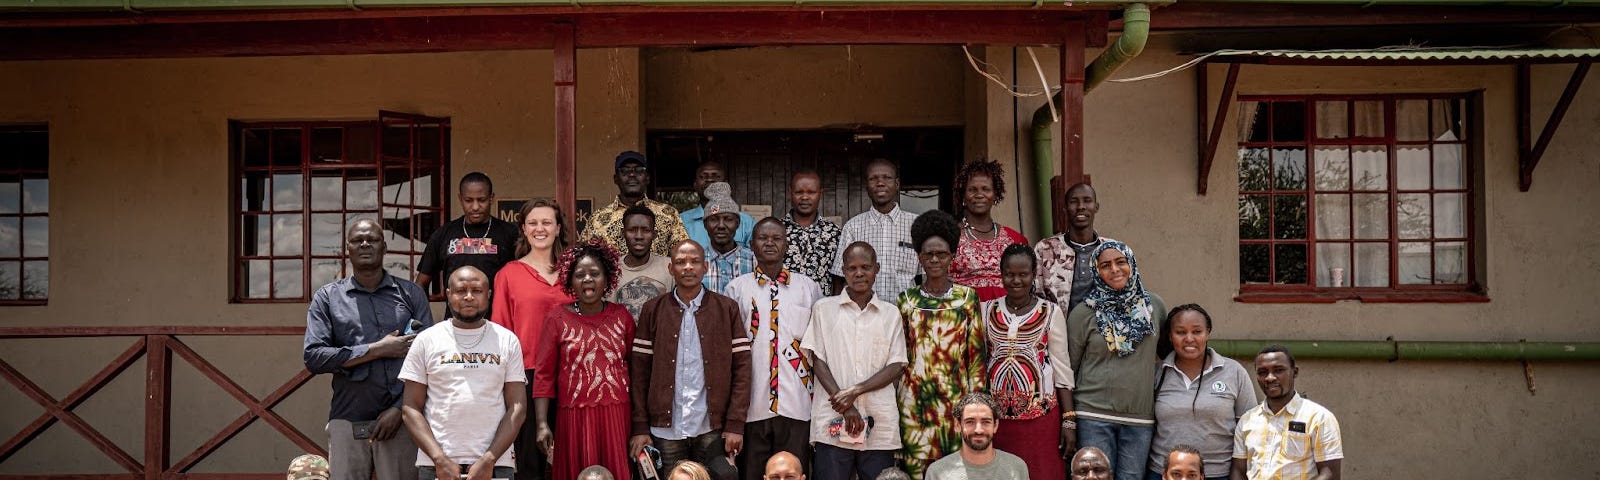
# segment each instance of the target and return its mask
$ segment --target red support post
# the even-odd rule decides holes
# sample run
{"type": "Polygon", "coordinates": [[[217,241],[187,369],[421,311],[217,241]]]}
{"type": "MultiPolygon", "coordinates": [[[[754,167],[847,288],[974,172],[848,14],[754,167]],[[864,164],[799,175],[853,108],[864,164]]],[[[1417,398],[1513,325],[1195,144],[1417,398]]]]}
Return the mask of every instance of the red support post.
{"type": "Polygon", "coordinates": [[[164,335],[148,335],[145,342],[146,351],[145,428],[144,443],[145,455],[143,468],[145,480],[162,480],[168,465],[168,456],[170,445],[170,431],[171,363],[171,352],[166,346],[171,337],[164,335]]]}
{"type": "Polygon", "coordinates": [[[553,57],[555,104],[556,178],[556,201],[569,216],[575,212],[576,176],[576,115],[575,106],[576,84],[576,30],[574,24],[563,21],[553,24],[554,48],[553,57]]]}
{"type": "Polygon", "coordinates": [[[1061,111],[1062,165],[1061,172],[1067,185],[1083,181],[1085,175],[1083,138],[1084,126],[1083,112],[1085,76],[1085,52],[1086,40],[1083,34],[1085,23],[1080,20],[1066,23],[1066,30],[1061,52],[1061,71],[1063,102],[1061,111]]]}

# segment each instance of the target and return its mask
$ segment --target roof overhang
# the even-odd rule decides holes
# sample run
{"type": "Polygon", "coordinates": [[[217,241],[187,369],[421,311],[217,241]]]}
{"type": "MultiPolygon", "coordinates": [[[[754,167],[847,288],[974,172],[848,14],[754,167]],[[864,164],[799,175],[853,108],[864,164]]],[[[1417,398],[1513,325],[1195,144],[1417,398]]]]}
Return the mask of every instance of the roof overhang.
{"type": "Polygon", "coordinates": [[[1600,48],[1381,48],[1375,49],[1325,50],[1221,50],[1201,55],[1203,61],[1211,63],[1233,63],[1283,65],[1340,66],[1398,65],[1495,65],[1588,62],[1600,57],[1600,48]]]}

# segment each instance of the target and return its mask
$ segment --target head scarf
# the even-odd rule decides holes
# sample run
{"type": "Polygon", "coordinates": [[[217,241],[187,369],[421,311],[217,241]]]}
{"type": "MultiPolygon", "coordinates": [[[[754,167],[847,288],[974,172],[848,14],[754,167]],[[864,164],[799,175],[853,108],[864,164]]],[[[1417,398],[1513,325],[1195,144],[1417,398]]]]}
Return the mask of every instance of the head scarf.
{"type": "Polygon", "coordinates": [[[1152,333],[1153,323],[1151,317],[1150,294],[1145,291],[1133,252],[1126,244],[1113,240],[1105,240],[1093,252],[1096,264],[1102,252],[1111,249],[1117,249],[1127,258],[1131,272],[1126,287],[1120,291],[1114,290],[1097,274],[1091,290],[1083,301],[1095,311],[1097,326],[1107,343],[1108,349],[1120,356],[1130,356],[1139,342],[1152,333]]]}

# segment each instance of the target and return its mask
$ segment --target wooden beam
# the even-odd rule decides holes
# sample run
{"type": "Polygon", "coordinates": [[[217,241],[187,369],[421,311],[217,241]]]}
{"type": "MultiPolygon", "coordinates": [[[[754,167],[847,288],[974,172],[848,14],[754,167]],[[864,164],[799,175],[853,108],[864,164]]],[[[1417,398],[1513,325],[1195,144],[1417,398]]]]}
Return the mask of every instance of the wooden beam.
{"type": "Polygon", "coordinates": [[[171,352],[167,346],[172,337],[165,335],[149,335],[146,339],[146,369],[144,443],[145,460],[143,467],[144,478],[148,480],[160,480],[167,469],[170,444],[171,413],[169,409],[171,394],[171,352]]]}
{"type": "MultiPolygon", "coordinates": [[[[1201,62],[1194,67],[1194,87],[1196,100],[1194,109],[1196,114],[1197,127],[1195,136],[1197,143],[1197,165],[1203,169],[1207,159],[1208,135],[1209,131],[1207,117],[1209,112],[1208,85],[1209,63],[1201,62]]],[[[1205,196],[1208,188],[1208,172],[1200,172],[1197,176],[1197,191],[1199,195],[1205,196]]]]}
{"type": "Polygon", "coordinates": [[[554,49],[553,71],[555,103],[556,177],[556,201],[567,215],[575,215],[576,179],[576,35],[575,26],[569,22],[559,22],[552,28],[554,49]]]}
{"type": "Polygon", "coordinates": [[[122,326],[100,327],[65,327],[0,327],[0,339],[88,337],[164,335],[205,336],[302,336],[306,327],[300,326],[122,326]]]}
{"type": "Polygon", "coordinates": [[[144,338],[140,337],[131,346],[88,380],[56,404],[56,410],[49,409],[0,447],[0,463],[4,462],[56,421],[55,411],[69,412],[98,391],[132,365],[133,361],[144,353],[144,338]]]}
{"type": "MultiPolygon", "coordinates": [[[[258,417],[254,412],[248,410],[222,429],[215,435],[182,459],[174,463],[170,469],[171,472],[183,473],[206,458],[222,445],[238,434],[258,417]]],[[[310,380],[313,376],[309,371],[301,370],[298,374],[266,397],[261,400],[260,405],[266,409],[271,409],[310,380]]],[[[318,445],[318,449],[308,452],[326,456],[327,452],[318,445]]]]}
{"type": "Polygon", "coordinates": [[[168,345],[171,352],[178,354],[205,376],[246,407],[249,412],[281,433],[297,446],[307,452],[321,451],[321,446],[278,415],[270,410],[225,374],[190,348],[179,339],[168,337],[168,345]]]}
{"type": "MultiPolygon", "coordinates": [[[[1593,61],[1586,61],[1577,64],[1566,86],[1543,127],[1537,140],[1527,152],[1525,159],[1519,166],[1519,189],[1525,193],[1531,188],[1532,176],[1555,133],[1559,128],[1565,115],[1588,73],[1593,61]]],[[[1518,81],[1526,87],[1528,83],[1526,65],[1519,66],[1518,81]]],[[[1532,95],[1524,91],[1518,93],[1519,100],[1524,102],[1520,109],[1530,108],[1526,97],[1532,95]]],[[[1525,127],[1519,127],[1519,133],[1528,128],[1525,123],[1525,127]]]]}
{"type": "MultiPolygon", "coordinates": [[[[1198,168],[1198,192],[1202,195],[1207,194],[1209,173],[1213,163],[1224,126],[1227,120],[1234,94],[1240,67],[1238,63],[1230,63],[1229,67],[1215,114],[1215,120],[1210,126],[1210,131],[1201,155],[1198,168]]],[[[1201,105],[1200,108],[1209,108],[1209,105],[1201,105]]]]}
{"type": "MultiPolygon", "coordinates": [[[[1084,129],[1084,105],[1086,65],[1085,55],[1086,37],[1074,31],[1084,28],[1084,22],[1067,22],[1060,52],[1060,76],[1062,84],[1062,106],[1060,112],[1061,144],[1060,177],[1052,180],[1052,195],[1057,190],[1054,186],[1059,184],[1063,187],[1061,193],[1065,193],[1064,187],[1086,180],[1083,139],[1084,129]]],[[[1053,233],[1066,231],[1067,220],[1064,201],[1058,201],[1063,196],[1056,196],[1052,201],[1052,217],[1053,233]]]]}
{"type": "Polygon", "coordinates": [[[0,376],[16,387],[18,391],[43,407],[47,414],[54,417],[84,437],[92,445],[121,467],[131,472],[138,472],[143,468],[137,461],[115,444],[75,414],[62,408],[62,404],[54,399],[41,388],[5,361],[0,360],[0,376]]]}
{"type": "Polygon", "coordinates": [[[1238,28],[1374,26],[1421,25],[1427,26],[1487,24],[1500,25],[1565,25],[1600,21],[1600,9],[1584,7],[1561,7],[1423,6],[1313,5],[1295,4],[1226,4],[1180,2],[1160,8],[1159,14],[1151,16],[1152,30],[1174,30],[1238,28]]]}

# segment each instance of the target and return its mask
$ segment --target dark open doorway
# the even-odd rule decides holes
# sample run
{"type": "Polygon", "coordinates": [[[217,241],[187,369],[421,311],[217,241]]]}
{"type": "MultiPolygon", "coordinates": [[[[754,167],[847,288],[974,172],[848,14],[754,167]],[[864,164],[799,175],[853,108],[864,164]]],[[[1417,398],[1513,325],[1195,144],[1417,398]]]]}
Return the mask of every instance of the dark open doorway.
{"type": "Polygon", "coordinates": [[[826,190],[819,214],[844,220],[871,207],[863,187],[865,164],[878,156],[896,161],[900,166],[902,208],[917,213],[934,208],[950,210],[953,204],[952,181],[962,159],[962,127],[921,127],[862,130],[837,129],[730,131],[654,130],[647,132],[648,149],[657,197],[682,208],[691,207],[698,200],[693,191],[693,174],[698,163],[715,159],[725,165],[736,200],[743,205],[769,205],[773,215],[781,217],[788,209],[787,190],[791,173],[805,168],[817,171],[826,190]]]}

